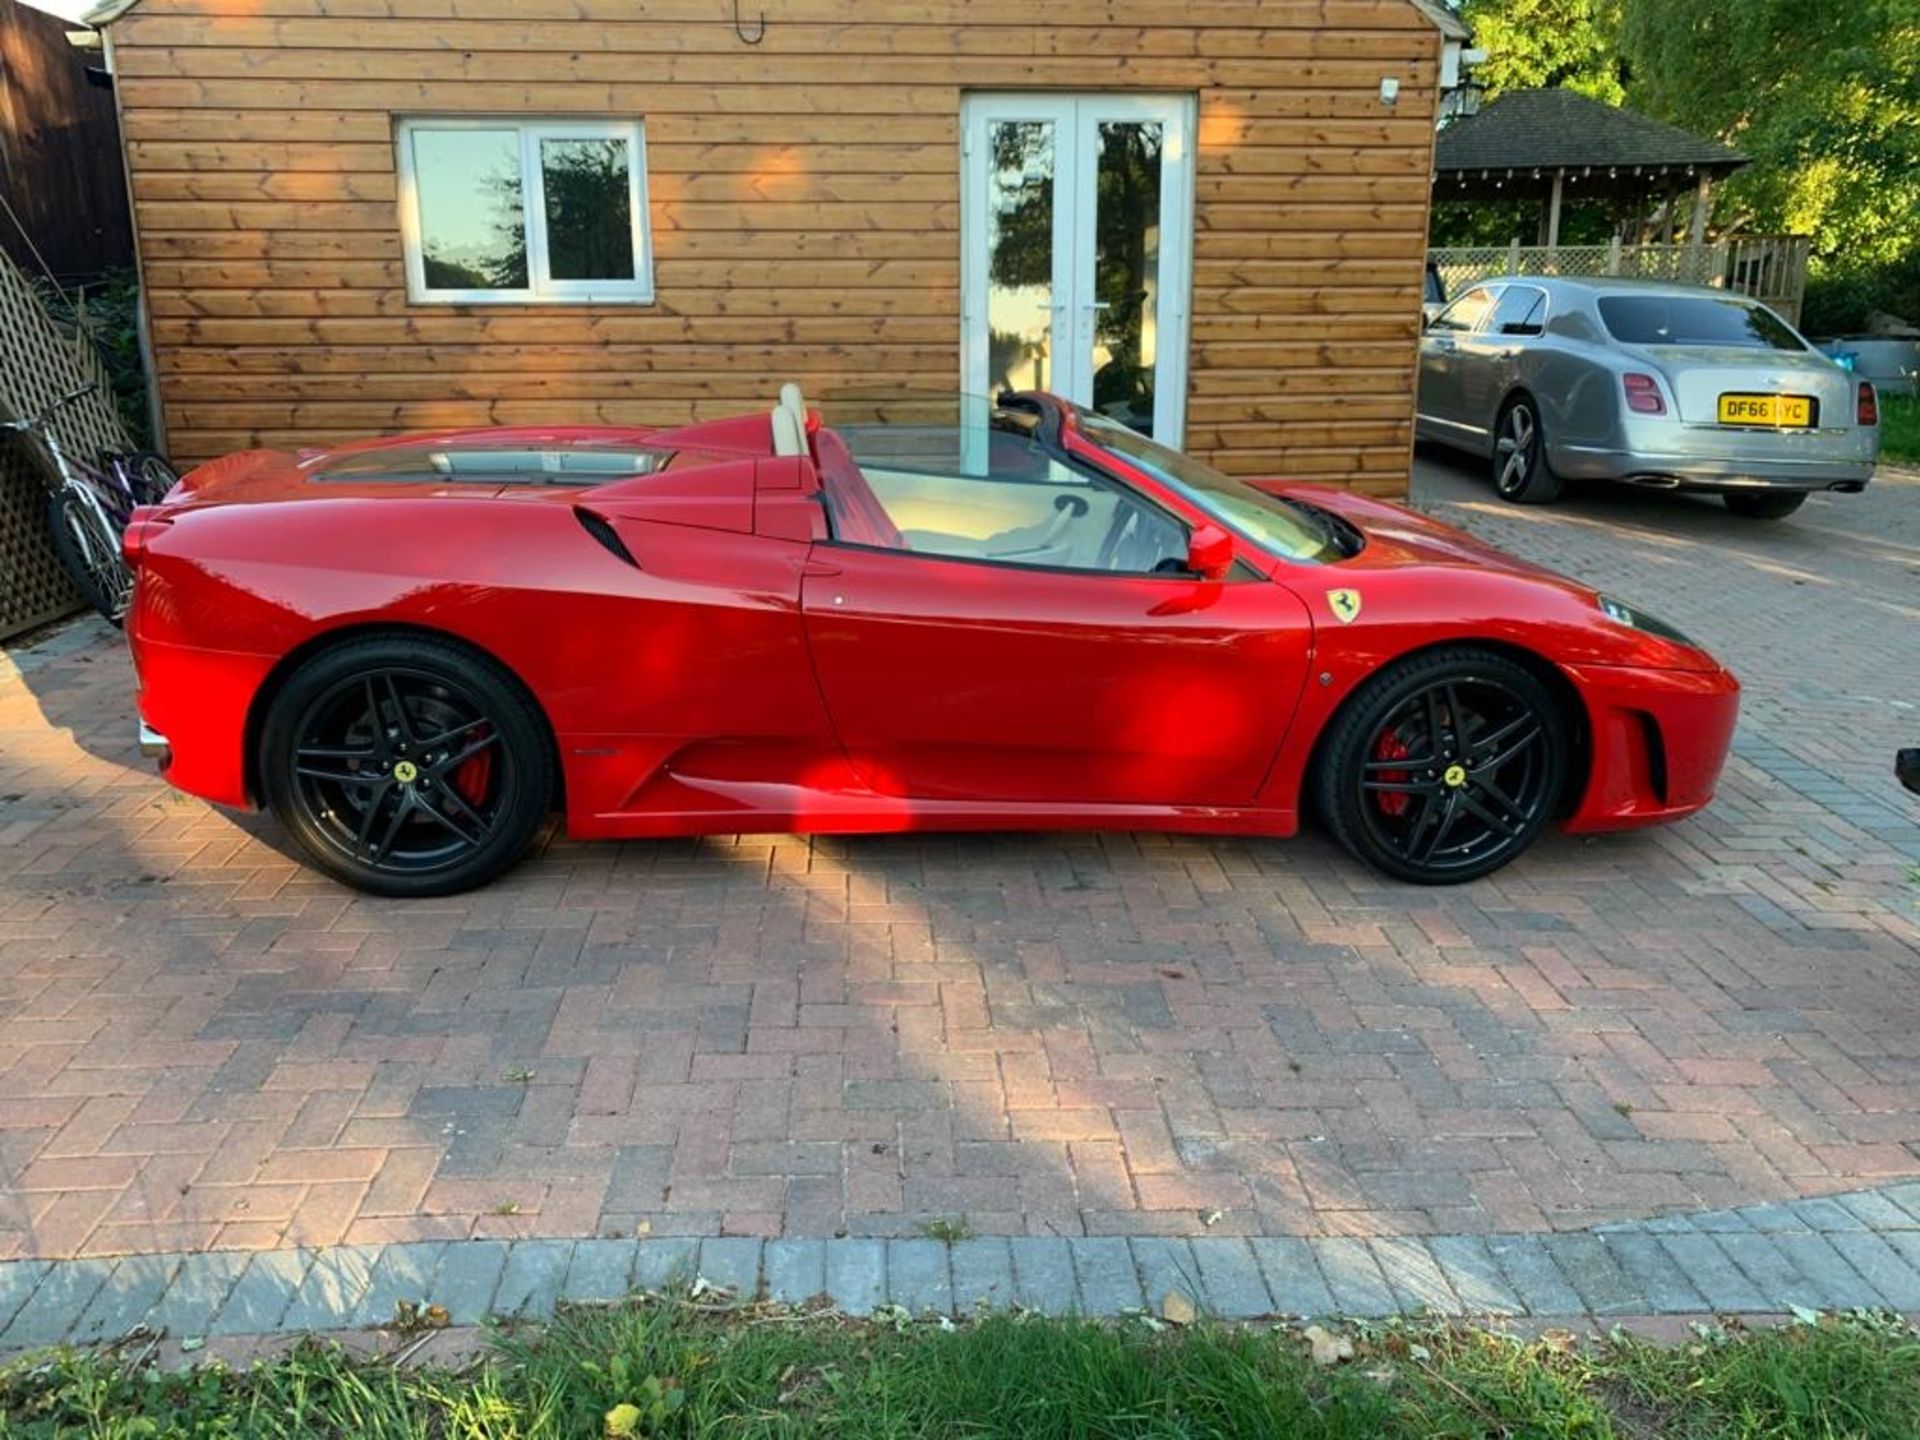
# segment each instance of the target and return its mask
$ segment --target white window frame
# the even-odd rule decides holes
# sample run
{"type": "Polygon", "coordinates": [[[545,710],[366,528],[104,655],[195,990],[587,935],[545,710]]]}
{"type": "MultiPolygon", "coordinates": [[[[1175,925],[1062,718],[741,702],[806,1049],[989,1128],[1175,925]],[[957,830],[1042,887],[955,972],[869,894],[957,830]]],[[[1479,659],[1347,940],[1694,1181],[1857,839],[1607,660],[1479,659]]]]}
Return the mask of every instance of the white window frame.
{"type": "Polygon", "coordinates": [[[529,304],[652,303],[654,298],[644,121],[461,115],[457,117],[416,116],[398,119],[395,136],[399,210],[409,301],[416,304],[529,304]],[[512,130],[519,138],[528,280],[525,290],[428,288],[425,281],[421,215],[412,141],[416,131],[512,130]],[[548,140],[625,140],[630,158],[629,197],[635,276],[629,280],[555,280],[550,277],[541,141],[548,140]]]}

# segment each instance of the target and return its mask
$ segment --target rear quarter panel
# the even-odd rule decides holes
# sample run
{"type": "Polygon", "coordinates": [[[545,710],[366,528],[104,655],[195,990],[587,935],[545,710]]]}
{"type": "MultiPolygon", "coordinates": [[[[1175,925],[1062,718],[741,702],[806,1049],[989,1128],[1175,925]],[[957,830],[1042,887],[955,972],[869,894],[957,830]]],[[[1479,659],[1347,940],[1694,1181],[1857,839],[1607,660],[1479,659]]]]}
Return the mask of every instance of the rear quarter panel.
{"type": "Polygon", "coordinates": [[[831,732],[806,657],[796,601],[806,544],[688,526],[627,521],[620,531],[642,566],[635,570],[584,532],[568,505],[522,499],[442,498],[427,502],[345,498],[321,503],[242,505],[189,511],[152,543],[142,568],[130,632],[140,669],[143,715],[174,744],[173,783],[223,804],[247,804],[244,747],[249,712],[279,662],[327,636],[378,625],[412,627],[468,641],[524,680],[545,712],[559,744],[571,809],[580,804],[614,806],[672,752],[695,738],[730,737],[830,742],[831,732]]]}

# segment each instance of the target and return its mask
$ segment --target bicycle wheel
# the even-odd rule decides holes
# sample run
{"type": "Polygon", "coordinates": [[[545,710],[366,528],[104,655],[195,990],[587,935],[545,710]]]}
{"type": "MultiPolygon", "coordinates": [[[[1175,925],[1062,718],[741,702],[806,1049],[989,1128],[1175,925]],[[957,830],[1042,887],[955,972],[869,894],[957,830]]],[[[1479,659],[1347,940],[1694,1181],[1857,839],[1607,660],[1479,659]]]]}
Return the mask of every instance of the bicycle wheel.
{"type": "Polygon", "coordinates": [[[134,451],[122,458],[124,469],[121,473],[126,477],[137,504],[148,505],[159,504],[180,479],[179,473],[168,460],[154,452],[134,451]]]}
{"type": "Polygon", "coordinates": [[[93,498],[71,487],[64,487],[49,494],[49,523],[55,552],[81,594],[98,612],[116,626],[122,623],[131,595],[133,578],[122,558],[118,541],[93,498]]]}

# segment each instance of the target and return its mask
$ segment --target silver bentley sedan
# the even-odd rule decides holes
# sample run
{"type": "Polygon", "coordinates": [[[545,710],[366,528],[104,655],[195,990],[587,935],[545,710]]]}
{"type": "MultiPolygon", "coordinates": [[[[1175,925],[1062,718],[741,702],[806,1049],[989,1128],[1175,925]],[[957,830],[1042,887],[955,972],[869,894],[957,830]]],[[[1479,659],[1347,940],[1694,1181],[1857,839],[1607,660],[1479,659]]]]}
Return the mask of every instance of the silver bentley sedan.
{"type": "Polygon", "coordinates": [[[1793,513],[1812,490],[1861,491],[1873,474],[1879,443],[1876,390],[1819,352],[1773,311],[1743,296],[1721,290],[1637,281],[1510,276],[1469,288],[1426,324],[1421,344],[1416,433],[1487,459],[1497,491],[1508,500],[1538,504],[1555,500],[1567,479],[1609,480],[1656,488],[1718,492],[1734,514],[1776,519],[1793,513]]]}

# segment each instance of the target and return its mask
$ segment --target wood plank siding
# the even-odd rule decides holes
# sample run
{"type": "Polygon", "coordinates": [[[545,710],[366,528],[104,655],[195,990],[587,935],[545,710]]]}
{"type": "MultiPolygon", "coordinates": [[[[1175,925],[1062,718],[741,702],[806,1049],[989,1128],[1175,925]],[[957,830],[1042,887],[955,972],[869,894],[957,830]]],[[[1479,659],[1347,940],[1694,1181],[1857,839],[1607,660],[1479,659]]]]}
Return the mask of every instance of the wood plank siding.
{"type": "Polygon", "coordinates": [[[492,422],[668,423],[767,405],[784,378],[818,392],[853,382],[954,388],[960,369],[960,112],[964,92],[1037,89],[1198,94],[1187,448],[1238,474],[1321,478],[1394,495],[1406,486],[1440,35],[1407,0],[746,0],[746,24],[767,12],[764,42],[749,47],[735,33],[731,0],[144,0],[110,29],[167,432],[175,455],[189,462],[243,446],[318,443],[410,428],[492,422]],[[396,207],[395,119],[456,114],[644,119],[656,302],[504,307],[409,303],[396,207]],[[1397,106],[1379,100],[1383,76],[1401,81],[1397,106]]]}

